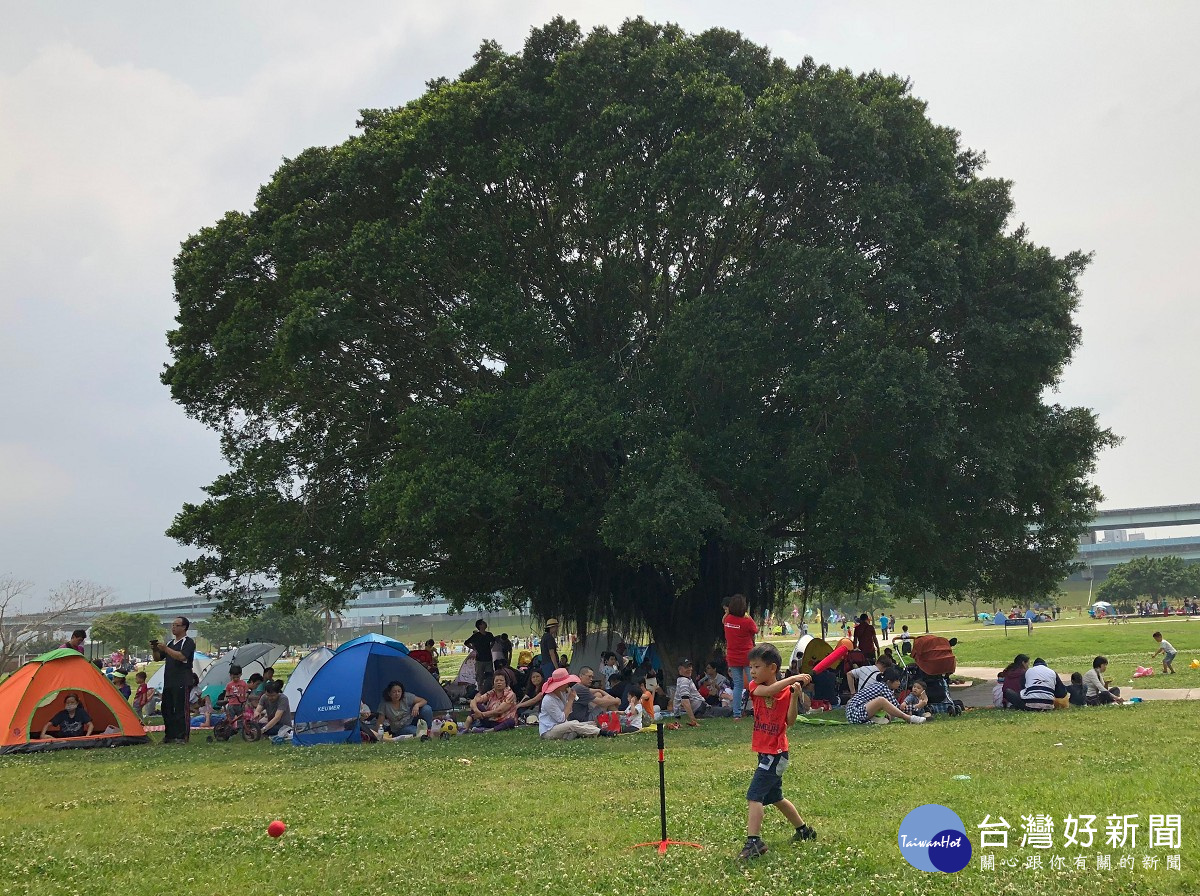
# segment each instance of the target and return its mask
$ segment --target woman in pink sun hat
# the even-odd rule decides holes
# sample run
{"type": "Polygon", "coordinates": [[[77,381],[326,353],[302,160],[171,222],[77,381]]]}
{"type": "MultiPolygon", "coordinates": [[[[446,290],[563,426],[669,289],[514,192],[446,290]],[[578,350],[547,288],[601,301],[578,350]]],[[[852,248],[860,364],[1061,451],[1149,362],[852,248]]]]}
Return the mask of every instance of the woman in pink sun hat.
{"type": "Polygon", "coordinates": [[[581,680],[562,667],[554,670],[542,687],[543,696],[539,718],[539,734],[541,738],[570,740],[580,737],[593,737],[600,735],[600,728],[594,724],[570,720],[569,717],[576,694],[574,687],[581,680]]]}

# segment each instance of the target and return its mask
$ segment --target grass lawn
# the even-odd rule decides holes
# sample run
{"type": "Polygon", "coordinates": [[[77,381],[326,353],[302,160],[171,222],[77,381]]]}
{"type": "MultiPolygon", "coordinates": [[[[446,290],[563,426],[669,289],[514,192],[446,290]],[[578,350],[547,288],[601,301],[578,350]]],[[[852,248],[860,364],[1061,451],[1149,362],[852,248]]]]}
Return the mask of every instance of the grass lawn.
{"type": "Polygon", "coordinates": [[[541,743],[532,729],[434,742],[312,748],[196,741],[184,747],[146,746],[0,758],[0,886],[5,893],[150,893],[163,887],[187,893],[353,893],[754,894],[1022,894],[1182,894],[1200,891],[1200,862],[1195,828],[1200,794],[1188,785],[1200,720],[1191,704],[1169,703],[1035,715],[981,711],[924,725],[859,728],[796,725],[785,791],[819,832],[819,841],[792,848],[786,823],[772,810],[763,829],[771,852],[749,865],[735,860],[744,835],[744,792],[753,767],[748,725],[709,719],[699,729],[668,732],[670,834],[703,844],[704,850],[631,851],[632,843],[658,838],[657,770],[653,734],[574,742],[541,743]],[[942,803],[960,814],[975,848],[975,859],[958,875],[925,874],[901,861],[895,838],[905,812],[925,803],[942,803]],[[1087,870],[980,869],[977,824],[1002,815],[1013,827],[1008,850],[994,850],[1000,860],[1085,856],[1087,870]],[[1063,849],[1060,828],[1067,813],[1097,815],[1098,847],[1063,849]],[[1182,814],[1181,849],[1147,848],[1146,828],[1150,814],[1182,814]],[[1036,813],[1055,818],[1053,851],[1020,848],[1021,816],[1036,813]],[[1130,850],[1104,846],[1104,816],[1139,814],[1138,844],[1130,850]],[[290,828],[278,842],[268,838],[264,828],[277,817],[290,828]],[[1134,871],[1116,868],[1123,854],[1137,857],[1134,871]],[[1180,854],[1182,870],[1166,870],[1166,855],[1180,854]],[[1099,855],[1110,855],[1114,870],[1095,870],[1099,855]],[[1142,869],[1142,856],[1158,857],[1158,870],[1142,869]]]}

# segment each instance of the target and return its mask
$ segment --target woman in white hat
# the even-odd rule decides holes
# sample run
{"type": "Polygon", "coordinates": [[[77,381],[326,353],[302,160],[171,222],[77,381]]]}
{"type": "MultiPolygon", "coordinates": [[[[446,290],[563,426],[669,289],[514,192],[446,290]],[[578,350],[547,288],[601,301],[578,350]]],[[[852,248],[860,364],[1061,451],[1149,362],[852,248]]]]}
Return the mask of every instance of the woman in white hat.
{"type": "Polygon", "coordinates": [[[546,739],[575,739],[579,737],[594,737],[600,734],[599,726],[591,723],[570,720],[569,716],[575,699],[574,685],[581,680],[561,667],[554,670],[542,687],[543,696],[539,718],[539,735],[546,739]]]}

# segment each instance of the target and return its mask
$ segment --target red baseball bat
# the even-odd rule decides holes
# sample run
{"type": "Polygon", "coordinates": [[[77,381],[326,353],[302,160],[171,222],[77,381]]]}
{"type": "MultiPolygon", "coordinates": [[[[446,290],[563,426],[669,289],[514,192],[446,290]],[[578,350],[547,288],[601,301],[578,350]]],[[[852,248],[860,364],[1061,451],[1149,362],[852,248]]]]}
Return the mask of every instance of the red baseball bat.
{"type": "Polygon", "coordinates": [[[853,643],[850,639],[842,638],[838,643],[831,653],[821,660],[814,666],[811,674],[816,675],[835,665],[840,662],[849,651],[853,649],[853,643]]]}

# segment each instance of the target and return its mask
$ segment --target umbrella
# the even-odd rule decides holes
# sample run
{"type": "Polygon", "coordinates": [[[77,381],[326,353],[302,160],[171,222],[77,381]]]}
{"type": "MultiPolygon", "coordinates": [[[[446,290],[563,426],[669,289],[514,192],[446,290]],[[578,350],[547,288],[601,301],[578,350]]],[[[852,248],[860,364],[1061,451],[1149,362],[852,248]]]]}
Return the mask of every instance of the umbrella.
{"type": "Polygon", "coordinates": [[[262,673],[266,667],[271,666],[282,654],[285,648],[280,645],[261,642],[254,642],[240,647],[226,654],[211,664],[201,679],[200,686],[203,693],[209,694],[209,688],[219,685],[222,691],[229,680],[229,666],[236,664],[242,668],[244,681],[254,672],[262,673]]]}

